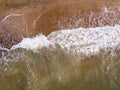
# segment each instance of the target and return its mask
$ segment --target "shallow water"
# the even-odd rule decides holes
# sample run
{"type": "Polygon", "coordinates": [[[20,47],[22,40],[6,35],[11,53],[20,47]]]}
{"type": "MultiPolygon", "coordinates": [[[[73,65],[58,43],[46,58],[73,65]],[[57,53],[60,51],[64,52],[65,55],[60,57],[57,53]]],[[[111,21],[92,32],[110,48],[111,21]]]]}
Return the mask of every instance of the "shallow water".
{"type": "Polygon", "coordinates": [[[119,26],[114,26],[116,27],[109,27],[89,28],[87,29],[83,28],[79,28],[71,31],[67,30],[61,31],[57,31],[52,33],[47,37],[41,34],[33,38],[24,38],[22,42],[16,45],[15,45],[9,50],[6,49],[2,51],[2,54],[0,66],[0,77],[1,81],[0,86],[0,90],[55,90],[89,90],[102,90],[119,90],[120,88],[120,70],[120,37],[119,39],[120,31],[119,26]],[[97,33],[91,36],[93,37],[90,36],[91,32],[91,30],[93,30],[92,32],[97,33]],[[80,32],[82,33],[77,33],[80,32]]]}
{"type": "MultiPolygon", "coordinates": [[[[2,4],[4,2],[3,6],[0,6],[0,8],[5,7],[8,9],[9,7],[14,8],[12,14],[7,15],[1,20],[0,25],[0,90],[120,90],[120,24],[120,19],[119,14],[120,12],[118,2],[120,1],[111,1],[107,2],[99,1],[94,2],[86,0],[85,1],[79,0],[68,0],[64,1],[54,0],[46,1],[39,0],[33,3],[32,0],[29,1],[25,0],[25,2],[19,1],[18,2],[13,0],[9,0],[5,2],[1,0],[2,4]]],[[[8,10],[11,12],[13,10],[8,10]]]]}
{"type": "Polygon", "coordinates": [[[54,49],[49,48],[44,48],[39,51],[40,52],[34,53],[35,52],[29,50],[19,49],[12,51],[11,50],[11,54],[7,56],[5,60],[1,61],[0,70],[1,81],[0,85],[0,89],[3,90],[34,90],[50,90],[48,89],[57,90],[80,90],[78,89],[87,90],[94,90],[119,90],[120,88],[119,82],[120,83],[119,77],[120,71],[119,73],[120,66],[119,68],[120,60],[119,62],[120,55],[119,51],[120,50],[116,51],[116,56],[111,56],[110,52],[102,51],[98,54],[87,57],[87,56],[83,59],[78,58],[78,53],[77,56],[73,53],[68,53],[64,50],[60,48],[54,49]]]}

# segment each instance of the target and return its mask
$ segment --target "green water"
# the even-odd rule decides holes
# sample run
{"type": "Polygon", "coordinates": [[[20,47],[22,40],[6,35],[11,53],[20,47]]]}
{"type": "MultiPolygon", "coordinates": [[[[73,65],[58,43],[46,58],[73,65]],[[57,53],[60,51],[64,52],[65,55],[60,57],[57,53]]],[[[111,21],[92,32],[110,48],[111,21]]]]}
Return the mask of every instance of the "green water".
{"type": "Polygon", "coordinates": [[[53,49],[49,48],[44,48],[42,49],[41,49],[37,52],[30,51],[22,49],[17,49],[9,52],[9,53],[4,59],[6,60],[1,61],[0,66],[0,90],[120,90],[120,49],[116,49],[114,50],[116,55],[114,56],[113,57],[110,51],[100,50],[102,51],[98,54],[89,56],[84,56],[83,55],[84,59],[80,59],[81,54],[77,54],[70,52],[68,53],[67,51],[60,48],[53,49]]]}

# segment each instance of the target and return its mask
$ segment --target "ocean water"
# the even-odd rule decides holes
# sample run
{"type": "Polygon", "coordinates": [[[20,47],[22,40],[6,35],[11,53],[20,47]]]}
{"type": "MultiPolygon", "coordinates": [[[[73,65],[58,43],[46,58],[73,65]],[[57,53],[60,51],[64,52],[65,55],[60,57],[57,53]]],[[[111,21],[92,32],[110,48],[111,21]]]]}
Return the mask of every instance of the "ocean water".
{"type": "Polygon", "coordinates": [[[12,6],[12,4],[16,7],[14,10],[16,10],[21,7],[21,13],[11,13],[5,17],[0,21],[0,90],[120,90],[120,19],[119,14],[120,16],[120,11],[118,3],[113,4],[114,1],[110,1],[105,3],[98,1],[94,3],[90,1],[86,0],[85,1],[79,0],[73,0],[75,1],[69,0],[64,1],[54,0],[50,0],[51,3],[49,3],[49,0],[41,1],[37,0],[34,4],[33,1],[19,2],[13,0],[14,3],[10,3],[12,1],[8,1],[8,7],[12,6]],[[43,12],[40,7],[41,3],[43,6],[43,12]],[[26,5],[26,8],[23,8],[22,7],[26,5]],[[24,2],[25,4],[20,5],[24,2]],[[38,1],[40,3],[37,5],[38,1]],[[15,6],[18,4],[19,6],[15,6]]]}
{"type": "Polygon", "coordinates": [[[71,30],[67,30],[55,31],[48,35],[47,37],[42,34],[40,34],[35,37],[31,38],[25,38],[19,43],[15,45],[10,49],[1,48],[0,73],[0,90],[89,90],[103,90],[119,90],[120,88],[120,28],[119,24],[114,26],[99,27],[93,28],[79,28],[71,30]]]}

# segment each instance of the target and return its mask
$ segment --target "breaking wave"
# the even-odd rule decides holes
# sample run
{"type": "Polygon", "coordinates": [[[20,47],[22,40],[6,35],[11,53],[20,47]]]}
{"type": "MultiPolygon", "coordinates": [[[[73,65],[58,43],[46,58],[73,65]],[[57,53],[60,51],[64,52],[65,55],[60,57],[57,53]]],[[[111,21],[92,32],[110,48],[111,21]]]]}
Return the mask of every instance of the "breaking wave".
{"type": "Polygon", "coordinates": [[[37,37],[31,38],[24,38],[19,44],[15,45],[10,49],[13,50],[11,49],[23,48],[29,50],[31,50],[35,52],[40,50],[42,47],[46,47],[51,46],[55,47],[55,44],[58,44],[61,48],[66,50],[68,52],[81,53],[85,55],[94,54],[95,54],[99,53],[101,49],[108,50],[106,49],[111,49],[111,50],[116,47],[119,46],[120,42],[120,26],[118,25],[114,25],[116,26],[109,26],[93,28],[80,28],[68,30],[65,30],[55,31],[48,35],[47,37],[42,34],[35,36],[37,37]]]}
{"type": "Polygon", "coordinates": [[[40,34],[35,37],[31,38],[25,38],[19,43],[15,45],[10,49],[0,48],[1,50],[0,73],[0,90],[81,90],[89,90],[103,90],[119,90],[120,88],[120,53],[120,28],[119,24],[114,26],[110,26],[91,28],[76,28],[78,29],[67,30],[55,31],[48,35],[47,37],[42,34],[40,34]]]}
{"type": "Polygon", "coordinates": [[[91,0],[93,1],[87,0],[84,1],[82,0],[38,0],[34,2],[34,0],[18,0],[20,1],[12,0],[5,1],[3,0],[1,2],[5,4],[0,7],[4,7],[7,13],[6,9],[17,12],[15,13],[11,13],[2,20],[0,22],[0,90],[120,90],[120,8],[119,4],[115,3],[119,1],[110,0],[109,2],[91,0]]]}

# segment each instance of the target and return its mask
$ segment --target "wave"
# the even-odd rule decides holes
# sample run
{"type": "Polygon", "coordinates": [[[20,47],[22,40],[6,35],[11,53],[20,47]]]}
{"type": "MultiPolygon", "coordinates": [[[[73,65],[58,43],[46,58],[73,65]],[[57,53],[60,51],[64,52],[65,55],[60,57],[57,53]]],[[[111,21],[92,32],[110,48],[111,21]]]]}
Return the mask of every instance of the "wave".
{"type": "Polygon", "coordinates": [[[48,35],[47,37],[42,34],[35,36],[37,37],[31,38],[25,38],[18,44],[13,46],[11,49],[22,48],[30,50],[36,51],[43,47],[48,47],[46,46],[52,45],[54,46],[56,44],[60,45],[60,47],[65,49],[69,52],[74,52],[81,53],[86,55],[100,53],[98,52],[102,49],[108,50],[106,49],[111,49],[111,50],[116,47],[120,45],[120,37],[119,39],[120,33],[120,26],[118,25],[114,25],[116,26],[109,26],[93,28],[80,28],[68,30],[65,30],[55,31],[48,35]]]}
{"type": "Polygon", "coordinates": [[[120,37],[119,39],[120,33],[120,28],[119,24],[114,26],[110,26],[93,28],[80,28],[69,30],[67,30],[55,31],[48,35],[47,37],[42,34],[37,35],[36,37],[30,38],[24,38],[20,43],[15,45],[10,49],[3,49],[2,47],[2,56],[0,59],[0,79],[1,81],[0,86],[0,90],[6,90],[4,89],[13,90],[50,90],[48,89],[55,90],[80,90],[80,89],[84,90],[88,90],[88,86],[90,90],[116,90],[120,88],[119,83],[120,83],[119,78],[120,72],[119,74],[120,66],[120,37]]]}
{"type": "Polygon", "coordinates": [[[13,46],[11,49],[22,48],[29,50],[37,51],[41,48],[46,46],[46,47],[50,45],[51,44],[53,43],[46,39],[48,38],[42,34],[38,35],[36,37],[32,38],[25,38],[22,40],[23,41],[18,44],[13,46]]]}
{"type": "MultiPolygon", "coordinates": [[[[37,8],[27,9],[27,6],[21,10],[21,14],[11,14],[5,17],[0,23],[3,26],[0,26],[1,33],[0,40],[0,90],[89,90],[120,90],[120,33],[119,10],[120,12],[119,6],[115,3],[111,3],[115,1],[108,2],[98,1],[92,0],[96,2],[94,3],[89,0],[81,1],[83,0],[66,0],[68,1],[60,0],[46,0],[44,1],[41,0],[34,2],[35,3],[39,2],[44,3],[44,2],[48,5],[42,8],[37,8]],[[52,1],[57,1],[59,2],[52,3],[52,1]],[[47,1],[51,1],[51,4],[47,4],[49,2],[47,1]]],[[[19,0],[17,5],[16,1],[14,4],[19,6],[19,0]]],[[[8,7],[12,5],[12,3],[9,4],[8,0],[8,7]]],[[[33,7],[38,4],[33,5],[33,0],[32,2],[31,0],[33,7]]],[[[32,7],[28,3],[29,8],[32,7]]],[[[26,5],[26,2],[22,4],[26,5]]]]}

